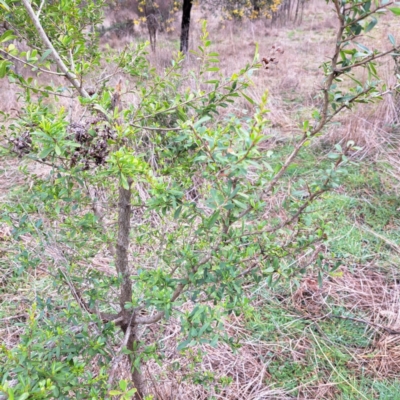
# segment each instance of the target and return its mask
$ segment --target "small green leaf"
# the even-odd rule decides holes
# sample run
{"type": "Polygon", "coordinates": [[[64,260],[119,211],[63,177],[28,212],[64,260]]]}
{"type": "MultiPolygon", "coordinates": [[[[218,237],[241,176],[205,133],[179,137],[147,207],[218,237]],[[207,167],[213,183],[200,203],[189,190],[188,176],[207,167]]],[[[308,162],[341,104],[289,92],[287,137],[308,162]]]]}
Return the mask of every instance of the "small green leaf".
{"type": "Polygon", "coordinates": [[[320,288],[324,287],[323,286],[323,278],[320,270],[318,273],[318,283],[320,288]]]}
{"type": "Polygon", "coordinates": [[[129,190],[129,186],[126,176],[122,173],[120,173],[120,182],[123,188],[127,190],[129,190]]]}
{"type": "Polygon", "coordinates": [[[194,344],[194,342],[193,341],[189,339],[190,340],[186,340],[182,342],[177,346],[177,350],[180,351],[188,347],[189,347],[190,344],[194,344]]]}
{"type": "Polygon", "coordinates": [[[46,158],[50,153],[53,150],[49,147],[48,147],[44,149],[43,149],[41,153],[40,153],[38,157],[42,159],[46,158]]]}
{"type": "Polygon", "coordinates": [[[2,36],[0,36],[0,43],[1,43],[12,40],[16,37],[11,30],[8,30],[4,32],[2,36]]]}
{"type": "Polygon", "coordinates": [[[368,47],[367,47],[359,43],[355,43],[357,46],[358,47],[362,50],[366,52],[368,55],[373,53],[372,52],[368,47]]]}
{"type": "Polygon", "coordinates": [[[199,120],[194,124],[194,128],[197,129],[199,127],[204,123],[210,120],[212,118],[208,116],[206,116],[204,117],[199,120]]]}
{"type": "Polygon", "coordinates": [[[389,34],[388,37],[390,41],[393,46],[396,46],[396,41],[392,34],[389,34]]]}
{"type": "Polygon", "coordinates": [[[389,7],[389,9],[394,15],[399,16],[400,16],[400,7],[389,7]]]}
{"type": "Polygon", "coordinates": [[[235,199],[231,200],[240,208],[243,209],[247,209],[247,206],[243,203],[235,199]]]}
{"type": "Polygon", "coordinates": [[[50,55],[52,51],[51,49],[47,49],[43,54],[40,59],[40,62],[42,62],[50,55]]]}
{"type": "Polygon", "coordinates": [[[4,78],[6,74],[7,70],[7,66],[9,63],[9,62],[4,60],[0,62],[0,79],[4,78]]]}
{"type": "Polygon", "coordinates": [[[253,105],[257,104],[256,103],[254,100],[242,92],[241,95],[242,93],[243,97],[253,105]]]}
{"type": "Polygon", "coordinates": [[[6,11],[10,11],[10,9],[8,5],[6,4],[4,0],[0,0],[0,7],[5,9],[6,11]]]}
{"type": "Polygon", "coordinates": [[[365,29],[365,33],[367,33],[373,29],[374,28],[378,21],[376,18],[372,17],[372,21],[370,21],[368,25],[367,25],[365,29]]]}
{"type": "Polygon", "coordinates": [[[119,382],[119,386],[122,391],[126,391],[127,387],[127,381],[125,380],[120,380],[119,382]]]}
{"type": "Polygon", "coordinates": [[[96,103],[93,107],[94,109],[98,111],[102,114],[108,119],[110,119],[110,117],[107,112],[101,105],[97,104],[96,103]]]}
{"type": "Polygon", "coordinates": [[[176,210],[174,214],[174,218],[175,220],[178,219],[182,210],[182,206],[179,206],[176,210]]]}

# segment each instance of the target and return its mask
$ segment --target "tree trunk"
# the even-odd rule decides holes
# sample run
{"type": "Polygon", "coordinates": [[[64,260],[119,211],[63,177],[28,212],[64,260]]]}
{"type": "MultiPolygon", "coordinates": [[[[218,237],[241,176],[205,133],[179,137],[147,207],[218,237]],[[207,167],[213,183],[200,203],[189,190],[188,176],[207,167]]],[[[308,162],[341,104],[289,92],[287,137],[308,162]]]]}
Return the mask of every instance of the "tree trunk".
{"type": "Polygon", "coordinates": [[[139,356],[137,355],[139,344],[136,334],[137,330],[137,327],[133,327],[131,332],[127,344],[127,349],[132,352],[129,356],[129,362],[131,370],[132,381],[137,391],[134,396],[134,400],[143,400],[145,396],[143,377],[141,370],[137,368],[136,369],[134,365],[135,357],[139,356]]]}
{"type": "Polygon", "coordinates": [[[130,232],[131,226],[130,222],[131,214],[131,186],[132,182],[129,178],[128,183],[129,186],[127,190],[120,185],[119,189],[118,216],[118,234],[116,248],[116,268],[119,276],[122,280],[121,284],[120,301],[120,315],[124,318],[121,327],[128,340],[126,345],[127,349],[131,351],[129,358],[133,383],[137,391],[134,398],[136,400],[140,400],[144,399],[144,388],[142,376],[140,369],[134,367],[134,362],[137,355],[139,344],[137,338],[137,326],[132,326],[132,310],[125,310],[125,304],[132,301],[132,293],[131,272],[129,266],[129,250],[130,232]]]}
{"type": "Polygon", "coordinates": [[[258,16],[259,16],[260,8],[259,1],[257,0],[253,0],[253,9],[255,13],[256,11],[257,15],[258,16]]]}
{"type": "Polygon", "coordinates": [[[296,23],[298,18],[298,16],[300,5],[300,0],[297,0],[297,4],[295,14],[294,23],[296,23]]]}
{"type": "Polygon", "coordinates": [[[301,24],[303,20],[304,4],[305,0],[299,0],[301,3],[301,10],[299,24],[301,24]]]}
{"type": "Polygon", "coordinates": [[[189,49],[189,35],[190,21],[192,5],[192,0],[184,0],[183,3],[182,15],[181,32],[181,36],[180,51],[186,55],[189,49]]]}

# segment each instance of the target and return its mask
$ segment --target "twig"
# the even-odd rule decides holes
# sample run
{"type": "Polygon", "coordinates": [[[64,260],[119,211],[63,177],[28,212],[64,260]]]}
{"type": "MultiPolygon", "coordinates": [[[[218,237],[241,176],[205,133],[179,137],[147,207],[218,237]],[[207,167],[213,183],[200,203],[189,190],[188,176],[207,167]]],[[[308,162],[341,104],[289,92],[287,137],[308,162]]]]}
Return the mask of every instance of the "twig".
{"type": "Polygon", "coordinates": [[[28,318],[28,314],[24,313],[26,314],[21,314],[17,315],[4,318],[0,319],[0,322],[4,322],[9,321],[15,319],[25,318],[24,319],[28,318]]]}
{"type": "Polygon", "coordinates": [[[64,74],[64,75],[76,89],[82,97],[87,98],[91,98],[87,92],[81,85],[74,74],[70,72],[68,68],[63,61],[51,42],[43,28],[38,18],[34,12],[29,1],[30,0],[21,0],[38,33],[42,41],[47,48],[51,50],[51,55],[57,65],[64,74]]]}
{"type": "Polygon", "coordinates": [[[32,64],[19,58],[0,48],[0,52],[13,59],[24,64],[29,66],[34,69],[40,71],[44,73],[46,73],[59,76],[65,76],[65,74],[49,70],[46,70],[32,64]]]}
{"type": "Polygon", "coordinates": [[[132,328],[131,325],[128,325],[124,338],[124,339],[117,353],[112,362],[112,366],[109,374],[108,385],[112,385],[114,378],[114,377],[118,364],[123,357],[124,356],[120,354],[123,349],[127,346],[128,340],[129,340],[132,328]]]}

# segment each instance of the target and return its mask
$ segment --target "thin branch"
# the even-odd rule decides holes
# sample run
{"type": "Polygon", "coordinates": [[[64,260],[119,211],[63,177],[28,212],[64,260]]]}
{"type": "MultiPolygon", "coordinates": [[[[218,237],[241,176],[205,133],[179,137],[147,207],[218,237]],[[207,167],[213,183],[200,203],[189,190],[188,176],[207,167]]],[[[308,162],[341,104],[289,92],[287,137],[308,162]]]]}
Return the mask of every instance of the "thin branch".
{"type": "MultiPolygon", "coordinates": [[[[165,313],[164,311],[159,311],[161,312],[158,312],[152,316],[144,317],[137,317],[136,314],[134,316],[132,320],[132,324],[138,324],[147,325],[155,323],[159,321],[164,317],[165,313]]],[[[173,303],[180,295],[183,291],[186,285],[182,284],[178,284],[172,296],[171,295],[170,303],[173,303]]]]}
{"type": "Polygon", "coordinates": [[[57,96],[71,99],[75,97],[71,96],[60,93],[39,88],[24,84],[20,82],[19,81],[18,85],[27,89],[29,89],[33,91],[37,91],[43,93],[55,96],[57,96]]]}
{"type": "Polygon", "coordinates": [[[111,369],[109,373],[108,385],[112,385],[114,378],[114,377],[118,364],[123,357],[125,355],[121,354],[123,355],[120,354],[124,348],[126,348],[128,342],[131,334],[132,328],[129,324],[128,326],[124,337],[124,339],[119,349],[115,358],[113,359],[111,369]]]}
{"type": "Polygon", "coordinates": [[[332,71],[338,74],[349,71],[349,69],[352,69],[356,67],[363,66],[369,62],[376,60],[393,52],[399,51],[400,50],[400,46],[391,49],[385,52],[378,54],[373,54],[365,59],[355,64],[340,68],[337,68],[332,71]]]}
{"type": "Polygon", "coordinates": [[[172,131],[181,131],[182,129],[181,127],[169,128],[150,127],[146,126],[142,126],[131,124],[130,124],[132,127],[146,130],[153,131],[163,131],[167,132],[172,131]]]}
{"type": "Polygon", "coordinates": [[[37,17],[39,20],[40,14],[41,12],[45,2],[45,0],[42,0],[38,11],[37,13],[37,17]]]}
{"type": "MultiPolygon", "coordinates": [[[[383,9],[395,3],[393,1],[377,7],[373,10],[367,13],[360,15],[361,16],[353,20],[349,23],[345,25],[344,24],[344,29],[345,29],[352,25],[357,23],[362,20],[364,20],[368,17],[376,13],[378,10],[383,9]]],[[[355,7],[349,7],[349,8],[344,10],[344,14],[345,13],[355,7]]],[[[355,4],[356,7],[360,5],[361,4],[355,4]]]]}
{"type": "Polygon", "coordinates": [[[3,49],[0,48],[0,52],[13,59],[26,65],[30,66],[30,67],[39,71],[53,75],[61,76],[65,76],[65,74],[49,70],[46,70],[32,64],[22,59],[11,54],[3,49]]]}
{"type": "MultiPolygon", "coordinates": [[[[137,122],[141,121],[145,119],[153,118],[158,115],[166,113],[174,110],[177,108],[195,101],[200,99],[206,97],[212,93],[217,91],[217,89],[213,89],[186,101],[180,103],[176,105],[170,107],[164,110],[159,111],[154,113],[150,115],[143,116],[137,119],[135,119],[131,122],[137,122]]],[[[218,89],[222,89],[232,85],[232,81],[229,81],[219,87],[218,88],[218,89]]]]}
{"type": "Polygon", "coordinates": [[[83,98],[90,98],[89,94],[86,91],[81,85],[74,74],[70,72],[68,68],[63,61],[51,42],[43,28],[38,18],[34,12],[29,1],[30,0],[21,0],[40,37],[42,41],[47,48],[51,50],[51,55],[57,65],[64,74],[65,76],[75,88],[83,98]]]}

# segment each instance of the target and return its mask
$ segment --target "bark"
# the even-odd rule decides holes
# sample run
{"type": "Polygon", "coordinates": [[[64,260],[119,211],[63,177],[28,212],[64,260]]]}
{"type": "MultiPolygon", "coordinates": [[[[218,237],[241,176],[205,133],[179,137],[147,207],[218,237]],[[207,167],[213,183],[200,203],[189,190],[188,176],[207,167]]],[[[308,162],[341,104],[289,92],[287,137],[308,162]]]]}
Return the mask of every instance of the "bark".
{"type": "Polygon", "coordinates": [[[116,269],[122,280],[121,285],[120,302],[121,314],[125,319],[123,324],[127,325],[130,318],[130,312],[124,308],[125,304],[132,301],[132,289],[128,259],[128,253],[130,229],[131,205],[131,189],[125,189],[121,185],[119,189],[118,220],[118,234],[116,248],[116,269]]]}
{"type": "Polygon", "coordinates": [[[182,15],[181,32],[181,36],[180,51],[186,55],[189,49],[189,33],[190,23],[192,4],[192,0],[184,0],[183,3],[182,15]]]}
{"type": "Polygon", "coordinates": [[[299,24],[301,24],[303,20],[304,6],[304,2],[306,1],[302,0],[298,0],[301,1],[301,10],[299,24]]]}
{"type": "Polygon", "coordinates": [[[298,18],[299,11],[300,5],[301,0],[297,0],[297,4],[295,14],[294,23],[296,23],[298,18]]]}
{"type": "Polygon", "coordinates": [[[134,368],[134,361],[139,345],[137,338],[137,324],[133,322],[134,315],[131,310],[125,310],[125,304],[132,301],[132,283],[131,283],[128,253],[129,249],[129,240],[131,225],[130,226],[131,210],[131,181],[129,181],[129,186],[128,190],[120,186],[119,191],[118,218],[118,234],[116,248],[116,269],[121,279],[120,306],[121,310],[120,313],[123,319],[121,327],[127,338],[126,348],[131,351],[129,358],[132,376],[132,380],[137,392],[135,396],[135,400],[141,400],[144,398],[143,379],[140,369],[134,368]]]}
{"type": "MultiPolygon", "coordinates": [[[[144,387],[143,376],[140,369],[134,368],[134,362],[137,351],[139,346],[139,342],[137,338],[137,325],[129,332],[129,338],[127,344],[127,349],[132,352],[129,356],[131,371],[132,381],[137,391],[135,395],[134,400],[143,400],[145,396],[144,387]]],[[[126,328],[127,329],[131,328],[128,325],[126,328]]]]}
{"type": "Polygon", "coordinates": [[[51,56],[59,68],[65,76],[75,88],[79,93],[82,97],[87,98],[91,97],[89,95],[76,78],[76,76],[71,72],[69,70],[52,44],[50,40],[44,30],[37,16],[34,12],[29,1],[30,0],[21,0],[40,37],[43,43],[47,48],[51,50],[51,56]]]}
{"type": "Polygon", "coordinates": [[[259,1],[257,0],[253,0],[253,10],[258,13],[260,12],[260,8],[259,1]]]}

